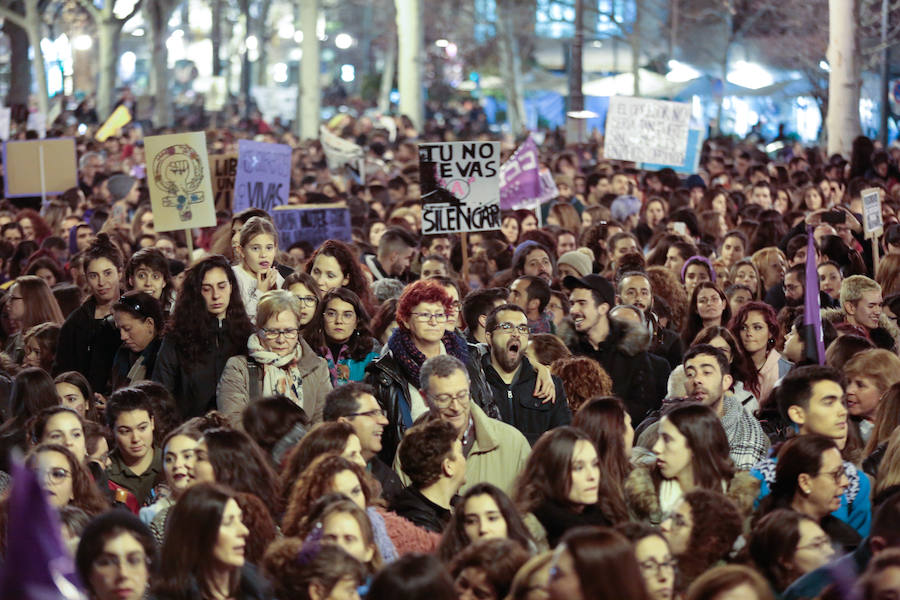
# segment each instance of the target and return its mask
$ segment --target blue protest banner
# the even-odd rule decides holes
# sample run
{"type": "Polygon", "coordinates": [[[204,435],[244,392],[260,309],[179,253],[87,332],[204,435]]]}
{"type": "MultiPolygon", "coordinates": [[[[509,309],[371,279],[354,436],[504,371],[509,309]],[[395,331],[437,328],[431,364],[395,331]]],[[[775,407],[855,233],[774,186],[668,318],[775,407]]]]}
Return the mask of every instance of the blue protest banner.
{"type": "Polygon", "coordinates": [[[688,138],[684,162],[678,165],[670,165],[646,163],[641,164],[644,170],[653,171],[667,167],[671,167],[675,172],[683,174],[690,174],[697,173],[699,164],[700,152],[703,140],[702,132],[697,129],[689,129],[688,134],[688,138]]]}
{"type": "Polygon", "coordinates": [[[276,207],[287,204],[290,190],[291,160],[291,148],[287,145],[258,142],[247,140],[238,140],[238,167],[235,181],[234,212],[237,213],[251,207],[270,211],[276,207]]]}
{"type": "Polygon", "coordinates": [[[286,250],[294,243],[301,240],[309,242],[314,249],[326,240],[333,239],[348,242],[352,241],[352,229],[349,209],[343,205],[313,205],[298,207],[294,206],[281,208],[271,211],[271,215],[279,233],[279,248],[286,250]]]}

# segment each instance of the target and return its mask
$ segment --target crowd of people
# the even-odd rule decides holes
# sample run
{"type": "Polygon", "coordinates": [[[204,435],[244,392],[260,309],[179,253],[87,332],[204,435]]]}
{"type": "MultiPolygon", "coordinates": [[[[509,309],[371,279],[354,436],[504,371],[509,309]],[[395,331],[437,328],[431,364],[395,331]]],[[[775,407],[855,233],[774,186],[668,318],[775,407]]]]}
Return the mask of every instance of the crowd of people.
{"type": "MultiPolygon", "coordinates": [[[[271,132],[256,137],[293,146],[291,205],[344,202],[352,215],[353,239],[282,245],[271,215],[255,207],[236,214],[220,206],[215,229],[158,233],[149,199],[140,129],[131,128],[103,143],[79,137],[79,185],[43,203],[22,197],[0,201],[0,334],[0,561],[9,560],[10,497],[19,451],[45,491],[85,591],[96,600],[182,599],[673,600],[842,598],[891,599],[900,594],[900,181],[899,153],[859,137],[848,159],[797,145],[772,158],[750,143],[707,139],[698,173],[687,176],[604,160],[600,147],[542,148],[542,169],[552,171],[559,196],[533,209],[503,211],[499,230],[423,236],[416,141],[448,141],[451,132],[429,127],[417,138],[408,121],[385,122],[342,115],[328,127],[366,149],[366,181],[328,167],[322,145],[271,132]],[[874,188],[880,193],[884,231],[871,242],[863,236],[861,192],[874,188]],[[818,360],[802,306],[818,292],[825,354],[818,360]]],[[[241,132],[207,131],[211,152],[232,151],[241,132]]]]}

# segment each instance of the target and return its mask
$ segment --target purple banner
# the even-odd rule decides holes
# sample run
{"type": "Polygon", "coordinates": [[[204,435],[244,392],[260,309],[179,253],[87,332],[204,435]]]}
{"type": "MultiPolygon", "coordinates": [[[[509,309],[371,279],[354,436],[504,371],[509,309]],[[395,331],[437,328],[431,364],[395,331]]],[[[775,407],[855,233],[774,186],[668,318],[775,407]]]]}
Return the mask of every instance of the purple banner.
{"type": "Polygon", "coordinates": [[[525,207],[532,208],[541,195],[541,187],[538,149],[533,139],[530,135],[526,140],[506,162],[501,165],[500,172],[500,205],[503,210],[517,209],[525,207]]]}
{"type": "Polygon", "coordinates": [[[825,365],[825,353],[820,306],[820,293],[816,259],[816,250],[814,244],[813,229],[810,225],[807,229],[808,239],[804,299],[804,326],[805,358],[810,362],[821,365],[825,365]]]}
{"type": "Polygon", "coordinates": [[[290,190],[291,162],[291,146],[244,140],[239,140],[238,164],[235,182],[234,205],[234,214],[251,207],[270,211],[275,207],[287,204],[290,190]]]}

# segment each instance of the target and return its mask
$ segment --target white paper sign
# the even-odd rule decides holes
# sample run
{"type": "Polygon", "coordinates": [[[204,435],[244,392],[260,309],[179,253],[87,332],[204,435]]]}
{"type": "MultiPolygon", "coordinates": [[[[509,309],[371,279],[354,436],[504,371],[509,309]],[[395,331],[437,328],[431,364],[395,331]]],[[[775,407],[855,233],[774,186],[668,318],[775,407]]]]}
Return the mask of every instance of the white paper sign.
{"type": "Polygon", "coordinates": [[[631,97],[615,96],[610,98],[610,104],[607,116],[604,141],[604,157],[610,159],[671,165],[679,165],[685,162],[691,113],[691,106],[688,104],[631,97]]]}
{"type": "Polygon", "coordinates": [[[500,142],[448,142],[450,143],[419,144],[420,185],[423,205],[422,235],[431,234],[496,230],[500,228],[500,142]]]}
{"type": "Polygon", "coordinates": [[[0,140],[7,141],[10,135],[11,117],[11,109],[7,107],[0,107],[0,140]]]}
{"type": "Polygon", "coordinates": [[[864,233],[866,238],[880,235],[883,229],[883,221],[881,207],[880,191],[876,188],[870,188],[861,192],[863,207],[863,219],[864,233]]]}
{"type": "Polygon", "coordinates": [[[46,138],[46,126],[47,120],[45,114],[38,112],[31,112],[28,116],[26,124],[26,128],[29,130],[36,131],[41,139],[46,138]]]}

